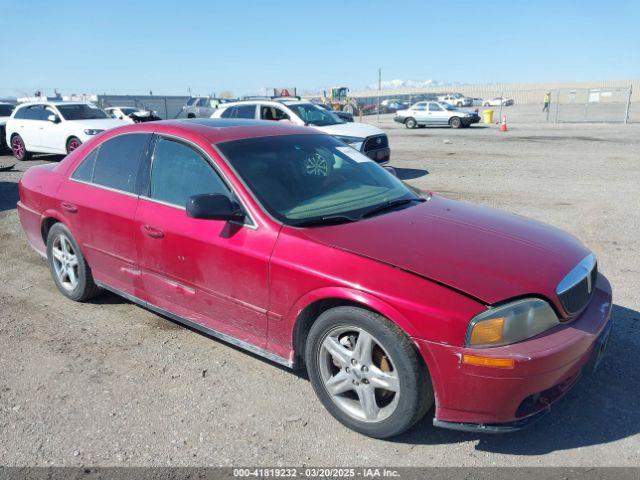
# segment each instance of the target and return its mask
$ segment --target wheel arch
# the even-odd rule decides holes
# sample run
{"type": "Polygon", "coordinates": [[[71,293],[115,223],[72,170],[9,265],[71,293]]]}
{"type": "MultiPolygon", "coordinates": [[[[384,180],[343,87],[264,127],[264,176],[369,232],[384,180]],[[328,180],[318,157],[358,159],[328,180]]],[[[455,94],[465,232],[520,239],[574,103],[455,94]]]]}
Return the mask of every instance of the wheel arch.
{"type": "Polygon", "coordinates": [[[399,312],[386,302],[370,294],[347,288],[323,288],[309,293],[300,299],[291,310],[290,321],[292,325],[291,333],[294,358],[294,364],[301,367],[304,363],[306,340],[312,325],[322,313],[332,308],[343,306],[351,306],[361,308],[383,316],[393,322],[410,337],[415,336],[417,332],[412,324],[399,312]]]}

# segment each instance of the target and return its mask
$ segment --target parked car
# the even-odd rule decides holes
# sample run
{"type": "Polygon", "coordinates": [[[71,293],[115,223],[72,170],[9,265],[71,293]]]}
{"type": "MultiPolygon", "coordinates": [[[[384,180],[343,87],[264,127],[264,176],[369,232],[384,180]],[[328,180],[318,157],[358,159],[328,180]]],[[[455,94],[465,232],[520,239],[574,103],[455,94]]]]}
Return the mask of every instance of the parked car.
{"type": "Polygon", "coordinates": [[[231,100],[225,99],[207,96],[209,97],[193,97],[188,100],[179,115],[180,118],[209,118],[220,105],[231,100]]]}
{"type": "Polygon", "coordinates": [[[0,153],[7,147],[5,129],[6,123],[12,112],[15,106],[13,104],[4,102],[0,102],[0,153]]]}
{"type": "Polygon", "coordinates": [[[463,95],[459,93],[455,93],[451,94],[447,94],[438,96],[438,101],[442,103],[446,103],[457,107],[470,106],[474,105],[472,99],[463,95]]]}
{"type": "Polygon", "coordinates": [[[322,103],[313,103],[318,106],[320,106],[319,107],[331,112],[335,115],[341,119],[346,122],[354,122],[354,118],[352,113],[344,112],[346,111],[337,111],[333,110],[330,106],[322,103]]]}
{"type": "Polygon", "coordinates": [[[128,123],[122,120],[112,119],[108,114],[91,103],[79,102],[50,101],[25,103],[18,105],[6,123],[6,140],[17,160],[26,160],[33,153],[67,154],[92,137],[104,131],[128,123]]]}
{"type": "Polygon", "coordinates": [[[157,116],[157,112],[145,110],[133,107],[128,107],[124,106],[122,107],[109,107],[104,109],[106,113],[113,118],[127,121],[129,123],[138,123],[161,120],[160,116],[157,116]]]}
{"type": "Polygon", "coordinates": [[[509,98],[503,97],[497,97],[492,99],[483,101],[483,106],[510,106],[514,105],[514,100],[509,98]]]}
{"type": "Polygon", "coordinates": [[[20,179],[18,213],[29,244],[47,259],[55,285],[64,296],[77,301],[89,300],[104,288],[174,320],[292,368],[305,367],[316,394],[332,415],[350,428],[373,437],[389,437],[405,431],[435,406],[434,426],[482,432],[514,431],[538,419],[575,384],[581,374],[598,366],[609,335],[612,300],[609,281],[598,271],[594,255],[570,234],[522,217],[429,194],[419,195],[373,161],[329,135],[308,128],[280,123],[266,127],[263,121],[198,119],[130,125],[107,132],[83,145],[59,163],[30,167],[20,179]]]}
{"type": "Polygon", "coordinates": [[[288,122],[302,126],[309,126],[334,136],[379,163],[387,163],[390,159],[390,151],[387,135],[377,127],[368,124],[357,122],[346,122],[337,116],[333,111],[325,109],[309,101],[294,97],[284,97],[277,99],[269,99],[269,98],[227,103],[214,112],[211,118],[247,118],[288,122]]]}
{"type": "Polygon", "coordinates": [[[475,112],[461,110],[446,103],[436,102],[418,102],[406,110],[397,111],[393,121],[404,124],[408,128],[412,128],[428,126],[444,126],[448,125],[453,128],[468,127],[472,124],[480,122],[480,116],[475,112]]]}

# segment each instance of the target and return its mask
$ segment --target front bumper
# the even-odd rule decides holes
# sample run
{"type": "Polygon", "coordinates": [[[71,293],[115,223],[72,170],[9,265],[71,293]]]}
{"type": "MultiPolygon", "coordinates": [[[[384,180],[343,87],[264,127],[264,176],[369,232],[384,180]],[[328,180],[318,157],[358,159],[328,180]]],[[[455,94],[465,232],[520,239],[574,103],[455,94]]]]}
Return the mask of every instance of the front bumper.
{"type": "Polygon", "coordinates": [[[404,124],[405,121],[407,117],[400,116],[396,116],[392,119],[396,122],[404,124]]]}
{"type": "Polygon", "coordinates": [[[480,349],[463,348],[416,339],[416,343],[430,370],[436,401],[436,412],[433,425],[467,431],[506,432],[523,428],[542,416],[576,384],[583,371],[590,368],[594,357],[601,349],[610,329],[611,295],[611,286],[604,276],[599,275],[593,296],[586,310],[577,318],[535,338],[508,346],[480,349]],[[511,358],[515,361],[513,369],[504,369],[461,364],[462,354],[511,358]]]}

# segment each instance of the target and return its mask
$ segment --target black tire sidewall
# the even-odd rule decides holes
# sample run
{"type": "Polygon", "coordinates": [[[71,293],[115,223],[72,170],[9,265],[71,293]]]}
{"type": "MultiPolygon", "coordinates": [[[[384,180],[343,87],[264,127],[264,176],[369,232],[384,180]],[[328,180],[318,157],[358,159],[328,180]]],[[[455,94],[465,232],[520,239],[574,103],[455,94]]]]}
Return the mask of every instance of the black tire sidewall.
{"type": "Polygon", "coordinates": [[[67,227],[60,223],[55,223],[48,232],[47,241],[47,248],[46,250],[49,267],[53,280],[60,292],[68,298],[75,301],[82,301],[89,297],[95,288],[90,270],[85,260],[75,239],[67,227]],[[53,261],[52,250],[55,237],[62,234],[65,235],[72,245],[78,261],[78,284],[74,290],[70,291],[66,289],[61,285],[55,270],[53,261]]]}
{"type": "Polygon", "coordinates": [[[455,117],[451,118],[450,122],[449,122],[452,128],[459,128],[462,126],[462,122],[460,118],[458,117],[455,117]]]}
{"type": "Polygon", "coordinates": [[[321,314],[313,325],[307,339],[305,358],[308,374],[315,392],[323,405],[335,418],[348,427],[365,435],[377,438],[385,438],[397,435],[405,431],[422,418],[433,403],[433,395],[429,375],[409,337],[389,320],[373,312],[355,307],[336,307],[321,314]],[[383,344],[384,348],[391,357],[400,380],[400,395],[396,409],[392,415],[381,422],[370,423],[357,420],[344,413],[333,401],[324,386],[317,362],[317,353],[322,340],[329,331],[340,326],[356,326],[367,331],[383,344]]]}
{"type": "Polygon", "coordinates": [[[409,129],[412,129],[416,127],[417,125],[417,123],[415,119],[411,117],[405,120],[405,127],[409,129]]]}

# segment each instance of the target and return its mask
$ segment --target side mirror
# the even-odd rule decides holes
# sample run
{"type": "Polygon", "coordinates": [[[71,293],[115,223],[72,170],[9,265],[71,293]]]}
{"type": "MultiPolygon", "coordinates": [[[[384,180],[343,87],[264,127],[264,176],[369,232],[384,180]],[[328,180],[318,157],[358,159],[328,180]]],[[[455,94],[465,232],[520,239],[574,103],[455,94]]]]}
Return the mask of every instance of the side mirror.
{"type": "Polygon", "coordinates": [[[220,194],[198,194],[190,197],[187,202],[186,209],[187,215],[192,218],[231,221],[242,221],[245,215],[237,204],[231,201],[227,196],[220,194]]]}
{"type": "Polygon", "coordinates": [[[47,120],[53,123],[59,123],[59,119],[56,115],[52,114],[50,114],[49,116],[48,114],[47,120]]]}
{"type": "Polygon", "coordinates": [[[397,173],[396,169],[390,166],[384,166],[382,167],[394,176],[397,177],[397,173]]]}

